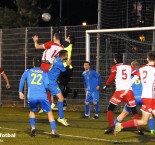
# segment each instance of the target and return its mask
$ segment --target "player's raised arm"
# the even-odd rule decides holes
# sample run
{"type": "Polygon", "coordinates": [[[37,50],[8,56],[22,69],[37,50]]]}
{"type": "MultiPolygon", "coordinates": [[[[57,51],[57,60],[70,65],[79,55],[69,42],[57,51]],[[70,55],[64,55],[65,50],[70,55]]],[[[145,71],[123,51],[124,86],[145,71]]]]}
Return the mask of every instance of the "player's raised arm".
{"type": "Polygon", "coordinates": [[[34,35],[32,38],[34,42],[35,48],[38,49],[44,49],[43,44],[39,44],[38,42],[38,38],[39,39],[37,35],[34,35]]]}

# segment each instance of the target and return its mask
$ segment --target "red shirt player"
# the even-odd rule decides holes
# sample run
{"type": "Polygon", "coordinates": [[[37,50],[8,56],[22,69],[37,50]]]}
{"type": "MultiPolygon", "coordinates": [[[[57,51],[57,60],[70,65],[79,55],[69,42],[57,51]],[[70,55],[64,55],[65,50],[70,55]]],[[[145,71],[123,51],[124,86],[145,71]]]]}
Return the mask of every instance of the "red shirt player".
{"type": "MultiPolygon", "coordinates": [[[[127,106],[131,107],[132,115],[133,113],[134,118],[139,118],[139,116],[136,109],[136,105],[134,96],[132,90],[131,86],[130,89],[127,94],[124,98],[121,98],[120,95],[126,90],[129,85],[131,78],[131,74],[133,74],[135,70],[129,65],[127,65],[123,64],[123,55],[121,54],[115,54],[114,57],[114,63],[117,65],[112,66],[111,71],[110,77],[108,79],[104,88],[108,85],[115,79],[116,90],[115,91],[113,95],[110,100],[107,112],[107,117],[109,124],[109,128],[105,130],[105,134],[107,134],[113,132],[114,128],[114,116],[113,112],[114,108],[122,102],[124,102],[128,105],[127,106]]],[[[141,134],[140,135],[144,134],[143,133],[139,128],[141,134]]]]}
{"type": "Polygon", "coordinates": [[[58,55],[59,51],[63,49],[63,48],[60,43],[60,37],[59,33],[55,33],[53,37],[53,41],[50,41],[40,45],[39,43],[38,45],[38,36],[36,35],[33,37],[32,37],[35,44],[35,48],[38,49],[45,49],[45,51],[43,53],[42,60],[41,69],[47,72],[48,72],[50,68],[53,63],[53,60],[54,62],[56,56],[58,55]]]}
{"type": "MultiPolygon", "coordinates": [[[[38,44],[38,36],[36,35],[33,37],[32,38],[34,42],[36,50],[37,49],[45,49],[45,51],[43,53],[41,67],[41,69],[47,72],[48,72],[51,67],[52,66],[56,56],[58,56],[59,51],[62,50],[63,50],[63,48],[60,43],[60,37],[59,33],[55,33],[53,37],[53,41],[50,41],[43,44],[38,44]]],[[[51,95],[50,96],[50,91],[47,91],[47,95],[48,99],[50,102],[50,104],[52,104],[51,95]]]]}
{"type": "Polygon", "coordinates": [[[142,86],[143,90],[142,91],[142,97],[141,95],[142,101],[142,109],[141,107],[142,114],[142,118],[140,119],[129,120],[129,121],[121,123],[117,123],[115,129],[114,133],[115,135],[119,132],[122,130],[120,129],[132,127],[140,125],[140,126],[147,125],[148,121],[148,120],[152,114],[155,116],[155,64],[154,66],[155,60],[155,52],[152,51],[152,52],[147,53],[147,58],[148,64],[140,68],[138,72],[137,72],[128,86],[128,87],[121,95],[122,98],[125,98],[127,94],[129,89],[135,81],[139,78],[141,78],[142,86]]]}
{"type": "Polygon", "coordinates": [[[10,87],[10,85],[9,80],[7,76],[4,72],[2,68],[0,66],[0,73],[3,77],[6,83],[6,88],[9,89],[10,87]]]}

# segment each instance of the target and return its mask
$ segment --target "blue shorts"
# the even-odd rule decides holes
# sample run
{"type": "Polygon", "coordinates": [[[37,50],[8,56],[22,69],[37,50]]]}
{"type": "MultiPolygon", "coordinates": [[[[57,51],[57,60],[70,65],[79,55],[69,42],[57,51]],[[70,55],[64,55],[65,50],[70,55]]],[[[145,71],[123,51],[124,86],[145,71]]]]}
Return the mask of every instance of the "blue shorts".
{"type": "MultiPolygon", "coordinates": [[[[142,101],[141,97],[137,97],[137,99],[135,96],[136,104],[136,105],[141,106],[142,106],[142,101]]],[[[130,106],[129,108],[126,104],[124,107],[124,110],[128,111],[129,113],[130,111],[130,106]]]]}
{"type": "Polygon", "coordinates": [[[38,110],[38,106],[37,108],[38,104],[44,112],[48,112],[52,109],[51,108],[48,98],[47,100],[47,97],[43,98],[42,96],[42,98],[40,97],[36,98],[38,97],[34,98],[29,98],[28,101],[29,109],[33,112],[37,112],[38,110]]]}
{"type": "Polygon", "coordinates": [[[49,84],[49,89],[52,96],[57,95],[57,94],[61,93],[61,91],[57,82],[54,82],[56,83],[49,84]]]}
{"type": "Polygon", "coordinates": [[[90,103],[94,102],[98,102],[99,100],[99,91],[95,91],[93,92],[88,92],[86,95],[85,103],[86,102],[90,102],[90,103]]]}

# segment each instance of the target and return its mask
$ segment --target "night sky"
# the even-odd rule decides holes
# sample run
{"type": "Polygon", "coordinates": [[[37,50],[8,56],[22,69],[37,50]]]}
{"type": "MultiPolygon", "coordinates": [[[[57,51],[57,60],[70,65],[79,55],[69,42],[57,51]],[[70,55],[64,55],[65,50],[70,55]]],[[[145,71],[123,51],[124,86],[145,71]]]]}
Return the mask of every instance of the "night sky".
{"type": "Polygon", "coordinates": [[[97,6],[98,0],[63,0],[63,5],[64,5],[63,9],[64,17],[67,17],[68,19],[68,23],[73,25],[77,24],[79,25],[84,21],[85,21],[89,24],[97,24],[97,6]],[[67,11],[65,11],[65,6],[67,9],[67,11]]]}
{"type": "MultiPolygon", "coordinates": [[[[88,25],[89,24],[97,24],[97,15],[98,0],[62,0],[62,25],[81,25],[83,21],[86,21],[88,25]]],[[[39,0],[39,5],[42,7],[46,6],[51,3],[52,3],[52,6],[50,10],[48,11],[51,13],[52,17],[53,25],[56,25],[59,20],[60,13],[59,15],[60,9],[60,0],[39,0]]],[[[17,9],[14,3],[12,2],[15,0],[0,0],[0,6],[3,7],[5,6],[16,10],[17,9]]]]}

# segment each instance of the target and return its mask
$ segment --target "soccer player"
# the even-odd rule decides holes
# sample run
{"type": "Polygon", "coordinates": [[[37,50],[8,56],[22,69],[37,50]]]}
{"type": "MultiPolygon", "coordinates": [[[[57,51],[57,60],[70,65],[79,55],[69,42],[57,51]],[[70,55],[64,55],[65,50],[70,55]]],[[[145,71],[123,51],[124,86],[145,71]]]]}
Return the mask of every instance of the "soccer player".
{"type": "MultiPolygon", "coordinates": [[[[60,76],[59,81],[62,86],[63,86],[63,90],[62,92],[64,96],[64,101],[63,103],[64,107],[68,105],[67,104],[66,99],[69,92],[71,91],[69,87],[68,88],[68,83],[70,82],[72,74],[73,74],[73,68],[71,64],[69,67],[69,73],[65,76],[64,74],[63,76],[63,72],[60,76]]],[[[72,48],[74,43],[74,39],[72,35],[69,34],[65,40],[66,41],[62,42],[63,47],[64,45],[64,50],[67,50],[68,54],[68,61],[72,60],[71,59],[72,53],[72,48]]],[[[66,61],[63,62],[65,68],[66,66],[67,68],[67,64],[66,61]]]]}
{"type": "MultiPolygon", "coordinates": [[[[123,55],[121,54],[115,54],[114,57],[114,61],[115,65],[113,67],[112,65],[110,77],[108,79],[105,86],[102,88],[106,88],[107,85],[111,85],[109,84],[115,79],[116,90],[115,91],[113,95],[110,100],[107,111],[107,117],[109,125],[109,128],[105,130],[105,134],[107,134],[113,132],[114,128],[114,116],[113,111],[116,106],[122,102],[125,102],[131,109],[132,114],[135,119],[137,118],[138,120],[139,116],[136,109],[136,104],[135,99],[132,91],[130,87],[130,89],[126,96],[123,98],[120,97],[120,96],[128,86],[129,83],[131,79],[131,74],[135,72],[134,71],[133,68],[129,65],[127,65],[123,64],[123,55]]],[[[143,133],[139,126],[139,134],[143,135],[143,133]]]]}
{"type": "Polygon", "coordinates": [[[58,103],[57,103],[59,115],[59,118],[56,120],[65,126],[69,126],[69,124],[65,118],[64,119],[63,103],[64,98],[58,85],[57,80],[61,72],[65,72],[67,73],[69,69],[69,67],[71,63],[71,61],[67,61],[67,67],[65,68],[63,64],[63,60],[67,60],[68,58],[68,54],[66,50],[61,50],[59,53],[59,57],[57,57],[54,64],[52,68],[48,73],[49,81],[50,82],[49,85],[49,89],[51,93],[52,96],[56,95],[58,99],[58,103]]]}
{"type": "MultiPolygon", "coordinates": [[[[32,38],[34,42],[36,50],[37,49],[45,49],[43,53],[42,58],[41,69],[47,72],[48,72],[51,67],[53,64],[53,62],[58,54],[60,50],[63,50],[63,48],[61,44],[60,43],[60,34],[58,33],[54,33],[53,40],[54,41],[50,41],[43,44],[38,44],[38,39],[39,39],[37,35],[33,36],[32,38]]],[[[51,107],[52,109],[52,102],[51,98],[50,93],[51,92],[47,91],[47,96],[49,101],[50,101],[51,107]]],[[[41,111],[42,113],[42,110],[41,111]]]]}
{"type": "MultiPolygon", "coordinates": [[[[73,92],[72,91],[69,87],[69,83],[71,79],[71,77],[73,73],[73,68],[71,64],[69,67],[68,74],[65,73],[65,76],[63,72],[61,72],[60,77],[59,75],[58,81],[60,88],[64,97],[64,101],[63,103],[64,109],[66,109],[67,103],[66,99],[68,95],[69,92],[73,92]]],[[[72,35],[68,34],[66,39],[64,39],[66,40],[61,42],[61,43],[64,48],[64,50],[67,50],[68,54],[68,61],[72,60],[71,59],[72,53],[72,48],[74,43],[74,39],[72,35]]],[[[67,67],[67,65],[66,61],[63,61],[64,68],[65,67],[67,67]]]]}
{"type": "Polygon", "coordinates": [[[6,88],[9,89],[10,88],[10,84],[9,80],[7,76],[1,67],[0,68],[0,73],[4,79],[6,83],[6,88]]]}
{"type": "MultiPolygon", "coordinates": [[[[142,84],[140,79],[137,79],[133,85],[132,86],[133,93],[136,101],[136,105],[142,106],[142,101],[141,97],[142,91],[142,84]]],[[[130,106],[129,108],[126,104],[121,114],[115,119],[114,124],[115,126],[117,122],[122,122],[123,119],[129,114],[131,110],[130,111],[130,106]]],[[[151,134],[155,134],[154,127],[154,119],[151,117],[148,122],[150,128],[150,132],[151,134]]],[[[137,72],[138,70],[140,67],[140,66],[139,62],[135,61],[134,60],[131,64],[132,68],[133,67],[137,72]]],[[[133,76],[132,77],[133,79],[133,76]]]]}
{"type": "Polygon", "coordinates": [[[142,114],[142,118],[140,119],[129,120],[129,121],[121,123],[116,123],[115,129],[114,131],[114,135],[115,135],[123,129],[123,128],[136,127],[139,125],[142,126],[147,125],[148,121],[152,114],[155,115],[155,100],[154,96],[155,86],[155,64],[154,66],[155,60],[155,52],[151,51],[152,52],[147,53],[147,58],[148,64],[147,64],[139,69],[139,70],[132,79],[130,83],[123,93],[121,94],[121,98],[124,98],[128,92],[128,91],[134,82],[139,78],[141,78],[142,86],[143,87],[142,94],[141,99],[142,97],[142,109],[141,107],[142,114]]]}
{"type": "Polygon", "coordinates": [[[99,74],[94,70],[90,69],[90,62],[86,61],[84,63],[84,67],[85,71],[82,74],[82,75],[84,79],[84,89],[86,94],[85,105],[85,113],[84,118],[89,118],[90,116],[89,112],[90,108],[90,102],[93,102],[95,110],[94,119],[95,119],[99,118],[98,111],[99,113],[98,109],[99,110],[98,104],[99,98],[99,91],[101,82],[101,78],[100,74],[99,74]]]}
{"type": "Polygon", "coordinates": [[[41,61],[42,60],[38,58],[34,58],[33,61],[34,68],[26,70],[23,74],[20,80],[19,89],[19,97],[20,99],[24,99],[25,97],[23,93],[24,83],[27,79],[28,91],[27,95],[30,112],[29,115],[30,119],[31,131],[31,135],[34,136],[36,135],[35,118],[35,113],[37,110],[37,105],[40,105],[41,109],[45,111],[43,112],[47,112],[49,121],[51,128],[51,135],[55,137],[59,137],[59,135],[56,131],[56,125],[53,114],[51,110],[50,104],[47,98],[46,93],[46,89],[48,89],[49,81],[47,73],[40,69],[41,61]]]}
{"type": "Polygon", "coordinates": [[[32,37],[34,42],[35,48],[38,49],[45,49],[43,53],[41,67],[41,69],[47,72],[48,72],[51,67],[52,64],[53,66],[53,61],[54,61],[56,56],[58,56],[59,51],[62,50],[63,50],[63,48],[61,44],[60,43],[60,34],[58,33],[54,33],[53,40],[54,41],[50,41],[43,44],[38,44],[38,39],[39,39],[37,35],[35,35],[32,37]]]}

